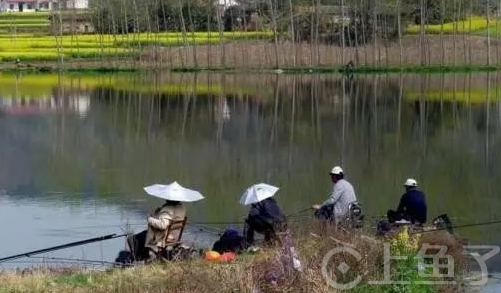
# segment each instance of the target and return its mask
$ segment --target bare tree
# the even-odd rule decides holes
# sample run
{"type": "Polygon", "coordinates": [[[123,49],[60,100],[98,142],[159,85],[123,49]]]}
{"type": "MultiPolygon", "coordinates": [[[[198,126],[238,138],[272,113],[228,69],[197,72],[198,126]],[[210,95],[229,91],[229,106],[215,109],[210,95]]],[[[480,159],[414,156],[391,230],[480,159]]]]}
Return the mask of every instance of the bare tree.
{"type": "Polygon", "coordinates": [[[401,68],[403,65],[403,60],[404,52],[402,40],[402,32],[401,23],[402,21],[401,16],[402,12],[401,10],[402,2],[401,0],[397,0],[396,6],[397,10],[397,29],[398,33],[399,53],[399,60],[401,68]]]}
{"type": "Polygon", "coordinates": [[[378,1],[376,0],[369,0],[371,1],[372,15],[372,19],[373,49],[373,66],[375,67],[379,67],[378,53],[377,52],[378,48],[378,44],[377,39],[378,35],[377,31],[378,27],[377,8],[377,5],[378,1]]]}
{"type": "Polygon", "coordinates": [[[491,49],[490,51],[491,44],[490,25],[490,0],[486,0],[486,7],[487,25],[487,65],[490,66],[491,64],[491,49]]]}
{"type": "Polygon", "coordinates": [[[420,53],[420,61],[422,66],[426,65],[425,56],[425,28],[426,19],[425,16],[425,0],[420,0],[420,37],[419,41],[420,53]]]}
{"type": "Polygon", "coordinates": [[[277,17],[276,6],[274,5],[272,0],[268,0],[269,8],[270,12],[270,16],[272,24],[274,40],[275,58],[275,67],[278,68],[280,67],[280,56],[279,51],[278,34],[279,34],[278,30],[277,17]]]}
{"type": "Polygon", "coordinates": [[[289,0],[290,20],[291,39],[293,48],[294,55],[293,56],[293,66],[295,67],[297,64],[297,57],[296,38],[296,34],[294,16],[294,7],[292,1],[293,0],[289,0]]]}
{"type": "MultiPolygon", "coordinates": [[[[226,65],[226,54],[224,41],[223,28],[222,20],[223,16],[219,7],[216,6],[216,13],[218,26],[219,38],[220,51],[219,53],[221,57],[220,58],[220,65],[223,67],[227,66],[226,65]]],[[[226,0],[225,3],[226,5],[226,0]]]]}

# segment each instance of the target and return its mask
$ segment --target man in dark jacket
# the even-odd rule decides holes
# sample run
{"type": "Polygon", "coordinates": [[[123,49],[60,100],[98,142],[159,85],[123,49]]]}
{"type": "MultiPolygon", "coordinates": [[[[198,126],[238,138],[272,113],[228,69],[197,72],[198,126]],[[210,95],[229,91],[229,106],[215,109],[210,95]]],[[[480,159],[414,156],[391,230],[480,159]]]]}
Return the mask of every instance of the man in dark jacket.
{"type": "Polygon", "coordinates": [[[252,204],[246,221],[246,225],[244,235],[248,245],[252,245],[254,241],[254,233],[257,232],[265,235],[265,241],[268,242],[276,238],[276,232],[286,230],[286,220],[284,215],[276,202],[273,198],[268,198],[257,203],[252,204]]]}
{"type": "Polygon", "coordinates": [[[390,223],[395,222],[401,220],[405,220],[409,221],[414,224],[425,224],[427,219],[427,208],[425,194],[421,191],[417,189],[417,181],[413,179],[408,179],[405,184],[406,192],[402,195],[397,211],[392,210],[388,211],[388,219],[390,223]]]}

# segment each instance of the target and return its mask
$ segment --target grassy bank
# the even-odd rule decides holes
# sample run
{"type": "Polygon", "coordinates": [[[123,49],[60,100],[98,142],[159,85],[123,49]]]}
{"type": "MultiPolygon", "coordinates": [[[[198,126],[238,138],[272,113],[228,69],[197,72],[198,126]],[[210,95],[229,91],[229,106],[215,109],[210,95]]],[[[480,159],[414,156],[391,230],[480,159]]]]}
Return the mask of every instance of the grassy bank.
{"type": "Polygon", "coordinates": [[[240,255],[235,262],[227,264],[217,264],[195,259],[124,269],[116,269],[103,272],[96,272],[73,270],[32,270],[21,272],[4,273],[0,275],[0,292],[125,292],[241,292],[339,292],[328,286],[322,274],[322,261],[327,253],[333,249],[345,247],[350,243],[361,254],[362,260],[357,262],[353,256],[346,253],[335,254],[325,266],[328,277],[336,276],[338,282],[352,280],[359,275],[363,275],[363,281],[350,292],[429,292],[455,292],[459,287],[447,287],[443,285],[421,285],[415,282],[424,281],[417,272],[417,261],[411,258],[416,255],[421,243],[440,244],[449,246],[449,253],[455,257],[457,278],[464,272],[460,246],[456,240],[446,233],[423,234],[427,236],[412,236],[403,231],[387,239],[391,246],[392,255],[409,256],[409,260],[392,262],[391,271],[393,280],[410,281],[408,285],[370,285],[369,281],[382,280],[384,263],[382,243],[358,234],[320,230],[310,225],[308,231],[315,228],[315,235],[305,231],[296,230],[295,245],[298,250],[303,267],[302,273],[294,270],[285,250],[269,248],[260,253],[251,255],[240,255]],[[343,261],[352,268],[344,274],[336,271],[336,267],[343,261]]]}
{"type": "MultiPolygon", "coordinates": [[[[500,70],[501,67],[495,66],[471,66],[467,65],[449,66],[423,66],[405,65],[401,67],[396,66],[378,67],[365,66],[355,67],[351,69],[347,69],[343,67],[296,67],[272,68],[264,69],[266,68],[246,68],[245,72],[253,71],[258,72],[297,74],[320,73],[337,73],[350,74],[401,73],[433,73],[476,72],[490,72],[500,70]]],[[[244,71],[238,68],[224,67],[211,67],[207,68],[199,67],[177,67],[172,69],[173,72],[201,72],[205,71],[210,72],[235,72],[244,71]]]]}

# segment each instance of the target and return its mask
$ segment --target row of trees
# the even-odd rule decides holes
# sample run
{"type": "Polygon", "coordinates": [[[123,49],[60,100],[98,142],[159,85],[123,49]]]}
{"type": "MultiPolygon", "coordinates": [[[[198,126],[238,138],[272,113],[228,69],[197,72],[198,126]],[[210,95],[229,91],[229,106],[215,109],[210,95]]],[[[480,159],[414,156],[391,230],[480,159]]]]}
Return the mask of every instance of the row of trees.
{"type": "Polygon", "coordinates": [[[217,30],[217,13],[213,1],[188,0],[95,0],[90,3],[92,20],[97,30],[103,33],[121,33],[145,31],[153,32],[164,31],[179,31],[190,28],[198,31],[217,30]]]}
{"type": "Polygon", "coordinates": [[[122,33],[134,31],[181,31],[185,28],[190,28],[197,31],[216,31],[220,28],[227,30],[257,28],[256,24],[250,24],[252,14],[257,15],[262,25],[271,28],[274,24],[282,31],[289,29],[294,21],[298,22],[297,26],[326,26],[329,21],[323,7],[345,7],[346,13],[359,21],[363,18],[370,19],[373,15],[384,16],[392,16],[392,23],[398,17],[400,21],[407,23],[417,23],[437,24],[465,18],[469,15],[485,15],[487,9],[494,13],[499,9],[499,0],[95,0],[90,3],[93,21],[100,32],[115,33],[122,33]]]}
{"type": "Polygon", "coordinates": [[[146,59],[178,61],[182,64],[172,65],[183,67],[190,65],[197,67],[203,61],[204,66],[240,66],[239,60],[246,60],[252,66],[341,65],[353,60],[355,64],[378,66],[410,64],[493,64],[491,54],[496,54],[497,63],[501,63],[501,42],[491,43],[491,37],[495,30],[501,32],[501,23],[494,18],[501,15],[501,0],[93,0],[91,4],[90,14],[98,33],[127,34],[133,32],[152,32],[169,31],[184,32],[183,49],[164,48],[160,45],[147,47],[146,59]],[[242,31],[273,31],[273,38],[257,44],[236,42],[230,44],[224,37],[223,31],[242,31]],[[443,24],[468,19],[481,14],[487,21],[485,39],[477,37],[465,27],[453,26],[443,24]],[[206,32],[219,32],[219,41],[210,43],[206,46],[192,46],[187,36],[199,31],[206,32]],[[440,38],[428,38],[426,24],[441,24],[440,38]],[[406,28],[411,24],[418,25],[417,37],[405,38],[406,28]],[[256,56],[257,62],[248,60],[256,56]]]}

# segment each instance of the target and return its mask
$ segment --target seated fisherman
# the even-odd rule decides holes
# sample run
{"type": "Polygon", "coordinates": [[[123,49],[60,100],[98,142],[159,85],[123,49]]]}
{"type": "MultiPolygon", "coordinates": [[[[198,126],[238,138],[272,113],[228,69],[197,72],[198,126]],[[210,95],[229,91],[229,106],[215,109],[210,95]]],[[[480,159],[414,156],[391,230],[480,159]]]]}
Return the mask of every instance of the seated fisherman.
{"type": "Polygon", "coordinates": [[[313,209],[317,210],[314,215],[318,218],[325,220],[330,220],[341,221],[346,219],[349,217],[350,205],[356,203],[357,200],[353,186],[345,179],[344,173],[341,167],[335,166],[330,173],[331,179],[333,183],[333,190],[329,198],[321,205],[313,205],[313,209]]]}
{"type": "Polygon", "coordinates": [[[147,219],[148,224],[148,228],[145,241],[145,246],[155,252],[157,252],[161,249],[166,247],[169,241],[176,241],[179,236],[179,231],[174,231],[167,235],[166,236],[167,230],[172,221],[176,221],[183,220],[187,214],[184,206],[180,202],[167,200],[164,205],[156,209],[147,219]]]}
{"type": "Polygon", "coordinates": [[[286,219],[275,199],[270,197],[259,202],[252,204],[247,218],[245,222],[246,226],[245,225],[244,236],[248,246],[254,244],[254,233],[257,232],[264,235],[266,243],[276,239],[276,233],[286,229],[286,219]]]}
{"type": "Polygon", "coordinates": [[[413,224],[425,224],[427,219],[427,207],[425,195],[422,191],[418,190],[417,185],[418,187],[417,181],[413,179],[407,179],[404,185],[406,191],[401,197],[399,205],[397,211],[389,210],[387,214],[388,220],[391,223],[402,220],[410,221],[413,224]]]}

